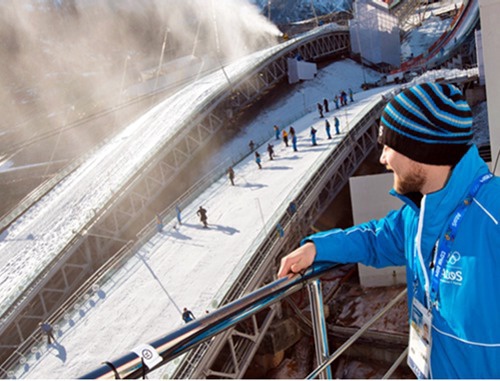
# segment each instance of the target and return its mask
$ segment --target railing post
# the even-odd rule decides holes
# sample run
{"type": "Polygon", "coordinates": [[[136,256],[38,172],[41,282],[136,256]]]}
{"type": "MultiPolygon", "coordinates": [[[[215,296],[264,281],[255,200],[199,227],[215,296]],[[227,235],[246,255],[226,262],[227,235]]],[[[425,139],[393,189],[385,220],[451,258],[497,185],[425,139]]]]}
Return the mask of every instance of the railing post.
{"type": "MultiPolygon", "coordinates": [[[[320,280],[316,279],[308,283],[309,296],[311,307],[311,318],[313,326],[313,330],[317,362],[319,366],[327,360],[329,356],[329,350],[326,323],[324,313],[324,307],[321,286],[320,280]]],[[[321,378],[326,379],[332,379],[332,375],[330,365],[321,374],[321,378]]]]}

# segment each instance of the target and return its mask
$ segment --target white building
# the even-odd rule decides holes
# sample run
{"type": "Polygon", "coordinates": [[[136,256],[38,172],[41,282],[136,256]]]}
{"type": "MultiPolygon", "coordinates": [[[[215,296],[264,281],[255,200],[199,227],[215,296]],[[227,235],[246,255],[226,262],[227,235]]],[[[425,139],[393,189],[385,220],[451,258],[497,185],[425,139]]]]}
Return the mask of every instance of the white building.
{"type": "Polygon", "coordinates": [[[361,54],[362,59],[371,63],[378,64],[386,63],[399,68],[401,62],[400,59],[401,54],[399,30],[397,18],[389,14],[389,9],[387,4],[380,0],[358,0],[354,2],[354,19],[350,20],[349,26],[352,51],[357,54],[361,54]]]}

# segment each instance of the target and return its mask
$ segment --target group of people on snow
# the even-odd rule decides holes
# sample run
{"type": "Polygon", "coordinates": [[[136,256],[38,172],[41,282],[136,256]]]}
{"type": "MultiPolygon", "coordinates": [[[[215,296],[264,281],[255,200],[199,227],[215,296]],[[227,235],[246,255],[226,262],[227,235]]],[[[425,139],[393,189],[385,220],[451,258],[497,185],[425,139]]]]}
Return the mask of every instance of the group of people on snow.
{"type": "MultiPolygon", "coordinates": [[[[289,141],[291,141],[292,148],[294,152],[298,152],[297,143],[297,136],[294,127],[290,126],[288,132],[285,128],[281,129],[276,123],[273,127],[276,141],[282,138],[286,147],[289,147],[289,141]]],[[[251,139],[248,144],[250,152],[254,152],[255,161],[259,169],[262,169],[262,159],[261,155],[256,149],[256,143],[251,139]]],[[[200,206],[196,213],[199,217],[204,228],[208,228],[208,217],[206,209],[200,206]]],[[[317,103],[318,110],[321,118],[325,117],[324,112],[329,113],[329,103],[328,99],[324,98],[322,103],[317,103]]],[[[338,102],[340,101],[342,106],[347,105],[347,93],[342,90],[339,98],[336,94],[334,100],[337,110],[339,107],[338,102]]],[[[182,316],[183,320],[187,323],[195,319],[194,315],[185,307],[182,316]]],[[[226,173],[232,186],[235,185],[234,181],[235,175],[234,168],[229,166],[226,173]]],[[[312,146],[317,146],[317,141],[316,136],[317,130],[311,125],[310,133],[312,146]]],[[[325,120],[325,127],[327,138],[332,140],[330,122],[327,117],[325,120]]],[[[274,145],[268,142],[267,149],[269,160],[274,160],[274,145]]],[[[337,135],[340,133],[340,120],[334,115],[334,128],[337,135]]],[[[180,209],[176,207],[178,221],[181,225],[180,214],[180,209]]],[[[349,89],[350,100],[353,102],[352,90],[349,89]]],[[[294,207],[290,210],[294,213],[296,209],[295,205],[291,205],[294,207]]]]}

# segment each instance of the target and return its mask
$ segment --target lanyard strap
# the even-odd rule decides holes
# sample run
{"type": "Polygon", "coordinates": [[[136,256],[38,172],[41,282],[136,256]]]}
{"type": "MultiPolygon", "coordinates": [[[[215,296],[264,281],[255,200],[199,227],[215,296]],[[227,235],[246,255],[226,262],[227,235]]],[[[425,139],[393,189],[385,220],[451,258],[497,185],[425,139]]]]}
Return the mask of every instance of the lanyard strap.
{"type": "Polygon", "coordinates": [[[467,196],[460,205],[456,208],[448,227],[445,232],[444,236],[440,240],[437,246],[437,255],[435,267],[432,272],[432,276],[430,294],[430,298],[433,306],[437,302],[440,280],[447,263],[451,255],[451,249],[459,227],[468,208],[471,204],[473,199],[483,184],[489,181],[493,177],[492,173],[487,173],[489,174],[482,175],[475,180],[467,196]]]}

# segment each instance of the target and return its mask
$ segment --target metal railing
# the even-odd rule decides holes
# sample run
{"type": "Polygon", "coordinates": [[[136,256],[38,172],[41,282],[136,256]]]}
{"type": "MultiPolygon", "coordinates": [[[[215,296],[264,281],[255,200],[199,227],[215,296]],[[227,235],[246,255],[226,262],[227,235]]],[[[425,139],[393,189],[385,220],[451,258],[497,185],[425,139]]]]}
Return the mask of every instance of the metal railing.
{"type": "MultiPolygon", "coordinates": [[[[129,241],[119,250],[96,272],[83,283],[58,309],[45,320],[53,326],[55,332],[59,331],[59,324],[62,319],[70,320],[69,312],[71,309],[75,310],[93,294],[98,292],[101,284],[103,284],[108,275],[108,270],[112,268],[119,268],[123,261],[123,253],[130,248],[132,241],[129,241]]],[[[14,378],[14,371],[12,370],[18,363],[22,365],[26,362],[26,357],[30,352],[34,353],[38,350],[37,345],[41,344],[43,339],[43,335],[41,331],[37,330],[24,340],[6,360],[1,364],[0,369],[7,378],[14,378]]]]}
{"type": "MultiPolygon", "coordinates": [[[[133,351],[111,361],[105,361],[102,366],[82,376],[81,379],[99,379],[134,378],[142,377],[166,364],[185,352],[207,341],[266,308],[271,308],[275,304],[305,287],[309,288],[310,300],[314,318],[313,322],[316,351],[320,366],[311,373],[307,378],[316,378],[319,374],[328,375],[328,367],[373,324],[390,310],[394,305],[402,300],[406,293],[406,289],[402,292],[374,316],[354,335],[347,341],[333,354],[328,356],[328,347],[326,343],[326,329],[321,290],[319,283],[319,278],[339,265],[331,263],[316,263],[302,275],[298,274],[290,278],[284,278],[276,280],[241,298],[222,307],[215,311],[145,345],[149,350],[153,358],[158,357],[155,365],[148,356],[142,357],[133,351]]],[[[393,371],[397,367],[393,366],[389,369],[393,371]]]]}

